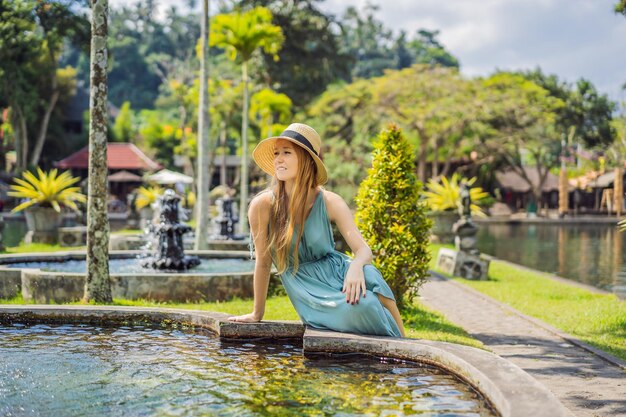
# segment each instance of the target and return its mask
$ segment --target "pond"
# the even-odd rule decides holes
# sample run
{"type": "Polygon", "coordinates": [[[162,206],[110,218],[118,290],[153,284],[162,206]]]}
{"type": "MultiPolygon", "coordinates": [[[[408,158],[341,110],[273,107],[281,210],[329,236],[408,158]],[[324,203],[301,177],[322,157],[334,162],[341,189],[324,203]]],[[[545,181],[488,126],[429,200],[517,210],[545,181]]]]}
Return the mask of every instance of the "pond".
{"type": "Polygon", "coordinates": [[[527,224],[479,223],[478,247],[481,252],[528,267],[553,274],[615,293],[622,299],[626,298],[626,234],[618,231],[614,224],[527,224]]]}
{"type": "Polygon", "coordinates": [[[13,325],[0,325],[0,415],[185,415],[290,416],[313,415],[369,416],[390,415],[469,416],[494,416],[485,401],[469,387],[453,376],[432,367],[402,361],[358,355],[323,357],[303,357],[301,348],[293,344],[265,344],[258,342],[225,342],[207,334],[171,329],[136,326],[110,328],[85,325],[13,325]]]}
{"type": "MultiPolygon", "coordinates": [[[[178,271],[174,271],[180,273],[202,274],[211,273],[250,273],[254,268],[254,261],[241,259],[202,259],[199,265],[187,270],[178,271]]],[[[62,262],[40,261],[34,261],[4,264],[3,266],[9,268],[31,268],[42,269],[43,271],[60,272],[85,273],[87,268],[85,260],[68,260],[62,262]]],[[[140,274],[150,273],[165,274],[171,274],[173,271],[148,268],[142,267],[143,263],[152,258],[138,258],[127,259],[109,259],[109,270],[111,274],[129,274],[133,273],[140,274]]]]}

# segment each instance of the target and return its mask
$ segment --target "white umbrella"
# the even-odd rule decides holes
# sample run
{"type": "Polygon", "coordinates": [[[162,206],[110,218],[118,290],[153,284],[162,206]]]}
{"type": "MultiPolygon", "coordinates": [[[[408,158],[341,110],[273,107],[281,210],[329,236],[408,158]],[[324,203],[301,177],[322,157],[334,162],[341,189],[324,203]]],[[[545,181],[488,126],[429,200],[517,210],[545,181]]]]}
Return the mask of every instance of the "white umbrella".
{"type": "Polygon", "coordinates": [[[194,181],[192,177],[184,174],[172,171],[167,169],[164,169],[160,171],[147,177],[147,180],[159,184],[178,184],[176,183],[185,184],[192,184],[194,181]]]}

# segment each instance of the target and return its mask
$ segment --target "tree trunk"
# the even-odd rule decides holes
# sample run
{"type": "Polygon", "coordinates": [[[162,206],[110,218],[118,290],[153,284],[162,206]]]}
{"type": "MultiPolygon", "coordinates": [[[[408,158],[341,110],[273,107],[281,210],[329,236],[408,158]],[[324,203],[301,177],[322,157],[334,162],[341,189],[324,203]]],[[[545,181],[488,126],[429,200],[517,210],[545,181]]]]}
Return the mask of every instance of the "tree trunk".
{"type": "Polygon", "coordinates": [[[198,127],[198,139],[197,143],[198,149],[197,165],[196,174],[198,191],[195,210],[196,210],[196,224],[194,250],[204,250],[208,249],[208,242],[207,237],[209,222],[209,188],[210,184],[209,159],[209,111],[208,80],[209,74],[208,61],[209,49],[208,44],[209,22],[208,18],[209,12],[208,0],[203,0],[203,5],[201,23],[201,46],[202,54],[201,59],[200,82],[199,120],[198,127]]]}
{"type": "MultiPolygon", "coordinates": [[[[55,88],[50,99],[40,127],[33,151],[31,157],[31,166],[38,166],[41,154],[46,137],[50,118],[53,111],[60,95],[60,91],[55,87],[55,88]]],[[[53,82],[53,85],[56,85],[56,82],[53,82]]]]}
{"type": "Polygon", "coordinates": [[[569,207],[569,201],[567,173],[566,167],[562,166],[560,170],[559,181],[559,216],[563,216],[568,213],[569,207]]]}
{"type": "Polygon", "coordinates": [[[614,191],[614,202],[613,206],[617,216],[621,216],[623,209],[624,190],[623,185],[623,172],[622,168],[617,167],[619,168],[615,168],[614,191]]]}
{"type": "Polygon", "coordinates": [[[418,159],[418,177],[421,183],[425,183],[426,179],[426,168],[427,160],[426,162],[427,150],[427,139],[420,136],[420,143],[418,159]]]}
{"type": "Polygon", "coordinates": [[[220,184],[223,186],[228,186],[227,181],[226,174],[227,170],[226,165],[226,158],[227,154],[226,147],[226,127],[223,121],[220,128],[220,145],[222,149],[222,155],[223,157],[220,169],[220,184]]]}
{"type": "Polygon", "coordinates": [[[241,235],[246,235],[248,231],[247,207],[248,203],[248,186],[249,180],[248,175],[248,159],[247,161],[248,145],[247,131],[248,127],[248,104],[249,100],[248,81],[248,72],[247,61],[244,61],[242,65],[242,78],[244,85],[244,95],[242,115],[242,131],[241,135],[242,145],[240,185],[241,183],[240,192],[239,223],[239,231],[241,235]]]}
{"type": "Polygon", "coordinates": [[[434,143],[433,150],[433,154],[432,171],[431,176],[434,178],[438,177],[439,173],[438,167],[439,157],[439,140],[435,140],[434,143]]]}
{"type": "Polygon", "coordinates": [[[12,124],[15,128],[15,134],[14,132],[15,139],[16,161],[16,170],[18,173],[24,171],[26,168],[28,145],[28,133],[26,121],[21,108],[14,104],[12,104],[12,113],[11,111],[12,124]]]}
{"type": "Polygon", "coordinates": [[[445,157],[445,162],[442,170],[440,174],[441,177],[443,177],[447,176],[449,171],[450,171],[451,165],[452,156],[452,152],[448,152],[445,157]]]}
{"type": "Polygon", "coordinates": [[[92,300],[101,303],[112,302],[108,259],[109,227],[106,202],[107,196],[107,97],[108,90],[107,79],[107,72],[108,0],[92,0],[91,50],[90,87],[89,169],[87,225],[87,277],[85,289],[85,301],[92,300]]]}

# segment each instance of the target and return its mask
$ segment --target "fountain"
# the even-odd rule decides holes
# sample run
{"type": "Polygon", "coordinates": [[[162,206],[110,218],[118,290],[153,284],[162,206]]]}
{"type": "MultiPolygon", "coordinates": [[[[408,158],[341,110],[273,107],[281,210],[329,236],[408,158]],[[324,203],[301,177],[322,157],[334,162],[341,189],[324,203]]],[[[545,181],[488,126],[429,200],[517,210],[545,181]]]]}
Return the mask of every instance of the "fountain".
{"type": "MultiPolygon", "coordinates": [[[[109,259],[112,293],[115,298],[134,299],[147,299],[161,302],[224,301],[234,297],[247,298],[253,295],[253,273],[254,261],[249,259],[249,251],[221,250],[195,251],[192,256],[185,255],[183,245],[183,235],[192,229],[179,221],[179,197],[170,189],[160,198],[161,206],[158,224],[150,226],[155,239],[155,253],[146,259],[144,251],[134,250],[110,251],[109,259]]],[[[58,303],[79,301],[83,297],[86,268],[85,253],[77,251],[38,254],[0,255],[0,298],[11,298],[21,293],[25,301],[44,303],[53,301],[58,303]]]]}
{"type": "Polygon", "coordinates": [[[200,259],[196,256],[186,256],[184,252],[182,235],[192,230],[190,226],[180,223],[179,218],[179,205],[180,199],[173,190],[167,190],[160,199],[160,203],[159,224],[151,226],[153,231],[158,238],[157,250],[154,256],[142,264],[146,268],[180,271],[192,268],[200,264],[200,259]]]}

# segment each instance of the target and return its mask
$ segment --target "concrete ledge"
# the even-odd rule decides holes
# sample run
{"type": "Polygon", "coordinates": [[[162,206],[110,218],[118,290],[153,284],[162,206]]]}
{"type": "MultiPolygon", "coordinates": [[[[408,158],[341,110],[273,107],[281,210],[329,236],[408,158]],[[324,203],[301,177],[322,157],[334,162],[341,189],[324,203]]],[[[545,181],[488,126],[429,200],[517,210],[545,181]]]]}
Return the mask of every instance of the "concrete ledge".
{"type": "Polygon", "coordinates": [[[486,398],[502,416],[513,417],[551,417],[570,416],[569,413],[550,391],[514,364],[492,353],[471,347],[442,342],[394,338],[363,336],[325,331],[307,329],[303,337],[304,352],[317,353],[361,353],[407,360],[430,364],[446,370],[458,376],[472,386],[486,398]]]}
{"type": "Polygon", "coordinates": [[[304,327],[300,321],[267,321],[252,324],[238,323],[228,321],[229,314],[195,310],[141,307],[107,306],[31,305],[0,305],[0,323],[8,323],[22,321],[32,323],[83,323],[107,325],[117,325],[130,323],[159,325],[163,324],[199,328],[207,330],[222,338],[239,339],[271,338],[278,339],[301,339],[304,333],[304,327]]]}
{"type": "Polygon", "coordinates": [[[204,329],[224,338],[252,339],[257,338],[288,339],[303,339],[304,353],[361,353],[425,363],[444,369],[456,375],[474,387],[504,417],[553,417],[570,416],[568,412],[548,390],[515,365],[491,353],[474,348],[447,343],[408,339],[362,336],[309,329],[305,331],[302,323],[291,321],[270,321],[251,324],[229,323],[227,314],[193,310],[133,307],[93,306],[9,305],[0,305],[0,323],[25,322],[48,323],[83,323],[113,325],[134,323],[177,326],[204,329]]]}
{"type": "Polygon", "coordinates": [[[8,268],[3,268],[0,264],[0,299],[10,299],[16,296],[20,293],[21,289],[21,272],[22,271],[8,268]]]}
{"type": "MultiPolygon", "coordinates": [[[[120,250],[141,250],[147,243],[146,235],[140,234],[123,235],[112,233],[110,237],[109,248],[111,251],[120,250]]],[[[225,251],[249,251],[249,239],[239,240],[220,240],[210,239],[208,242],[208,250],[225,251]]],[[[193,249],[194,245],[194,241],[193,237],[183,236],[183,243],[185,251],[193,249]]]]}

